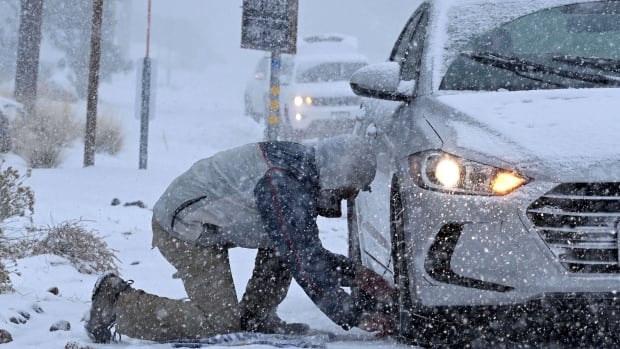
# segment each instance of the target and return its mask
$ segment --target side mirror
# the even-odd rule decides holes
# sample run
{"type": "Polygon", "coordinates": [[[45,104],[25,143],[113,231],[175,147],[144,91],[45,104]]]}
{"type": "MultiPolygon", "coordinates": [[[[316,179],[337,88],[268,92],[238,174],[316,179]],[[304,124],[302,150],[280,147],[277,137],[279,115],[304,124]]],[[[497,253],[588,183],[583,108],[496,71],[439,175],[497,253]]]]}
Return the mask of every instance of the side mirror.
{"type": "Polygon", "coordinates": [[[350,80],[350,85],[354,93],[360,96],[396,101],[409,101],[413,95],[415,87],[415,82],[404,81],[400,82],[400,67],[398,63],[394,62],[384,62],[363,67],[355,72],[350,80]]]}

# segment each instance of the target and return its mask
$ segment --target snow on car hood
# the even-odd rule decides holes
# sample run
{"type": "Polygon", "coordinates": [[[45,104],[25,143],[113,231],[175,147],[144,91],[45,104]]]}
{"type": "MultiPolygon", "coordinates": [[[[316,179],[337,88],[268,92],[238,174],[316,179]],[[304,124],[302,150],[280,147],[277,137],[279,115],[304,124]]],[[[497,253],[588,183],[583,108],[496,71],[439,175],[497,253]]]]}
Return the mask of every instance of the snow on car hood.
{"type": "Polygon", "coordinates": [[[477,92],[440,95],[435,99],[440,103],[439,108],[450,115],[428,114],[429,121],[436,129],[447,148],[464,149],[508,162],[532,172],[557,177],[578,179],[587,174],[589,180],[620,179],[620,89],[601,88],[597,89],[548,90],[508,92],[477,92]]]}

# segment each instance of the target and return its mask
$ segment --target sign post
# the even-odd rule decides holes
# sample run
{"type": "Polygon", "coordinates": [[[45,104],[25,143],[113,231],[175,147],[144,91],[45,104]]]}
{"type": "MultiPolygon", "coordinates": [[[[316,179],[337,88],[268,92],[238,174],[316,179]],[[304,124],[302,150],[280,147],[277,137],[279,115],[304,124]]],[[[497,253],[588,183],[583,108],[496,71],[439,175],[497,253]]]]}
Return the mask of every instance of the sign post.
{"type": "Polygon", "coordinates": [[[143,61],[141,74],[139,79],[140,93],[140,100],[139,104],[140,110],[140,132],[139,155],[139,169],[147,169],[148,149],[148,141],[149,121],[151,112],[150,108],[153,104],[153,100],[151,98],[151,88],[154,82],[152,79],[152,61],[149,56],[150,46],[151,6],[151,0],[148,0],[147,11],[146,51],[145,57],[143,61]]]}
{"type": "Polygon", "coordinates": [[[269,92],[269,112],[267,120],[266,131],[267,129],[266,135],[268,140],[276,140],[278,137],[280,120],[280,105],[279,101],[280,89],[280,83],[279,79],[281,68],[281,55],[279,51],[276,50],[271,53],[270,87],[269,92]]]}
{"type": "Polygon", "coordinates": [[[271,51],[270,97],[269,112],[267,119],[267,140],[273,140],[277,139],[280,126],[280,89],[281,53],[295,54],[296,50],[298,5],[298,0],[243,0],[242,30],[241,47],[244,48],[271,51]]]}

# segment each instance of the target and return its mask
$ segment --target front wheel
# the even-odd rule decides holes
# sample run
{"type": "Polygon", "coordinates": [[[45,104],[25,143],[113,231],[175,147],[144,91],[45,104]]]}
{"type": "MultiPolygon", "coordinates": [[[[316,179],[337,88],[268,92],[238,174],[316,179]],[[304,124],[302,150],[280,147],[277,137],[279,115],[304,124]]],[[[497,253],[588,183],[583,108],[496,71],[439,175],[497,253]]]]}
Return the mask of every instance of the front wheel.
{"type": "Polygon", "coordinates": [[[394,282],[397,293],[398,309],[397,326],[396,330],[399,341],[404,342],[410,342],[414,337],[413,318],[412,320],[413,309],[410,291],[410,283],[408,275],[408,259],[407,247],[404,240],[403,217],[403,213],[402,200],[395,182],[392,186],[393,190],[390,199],[390,224],[392,239],[392,260],[394,272],[394,282]]]}
{"type": "MultiPolygon", "coordinates": [[[[357,218],[355,204],[355,200],[347,200],[347,216],[348,238],[348,257],[356,264],[362,265],[361,249],[360,240],[357,222],[357,218]]],[[[361,290],[353,284],[350,287],[351,291],[351,295],[356,302],[362,302],[363,296],[361,290]]]]}

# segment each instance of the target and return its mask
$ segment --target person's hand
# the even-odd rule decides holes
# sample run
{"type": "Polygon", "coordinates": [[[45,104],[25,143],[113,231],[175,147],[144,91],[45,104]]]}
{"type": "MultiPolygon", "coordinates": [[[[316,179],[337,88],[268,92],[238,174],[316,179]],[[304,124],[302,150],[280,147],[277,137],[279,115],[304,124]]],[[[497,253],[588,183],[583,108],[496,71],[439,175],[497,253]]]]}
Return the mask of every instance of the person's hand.
{"type": "Polygon", "coordinates": [[[365,331],[372,332],[377,332],[377,337],[385,337],[394,334],[394,322],[392,318],[388,315],[384,313],[378,312],[373,313],[364,313],[361,318],[360,322],[358,325],[359,328],[365,331]]]}
{"type": "Polygon", "coordinates": [[[355,273],[354,282],[361,290],[381,303],[392,304],[393,302],[395,292],[394,288],[389,285],[388,282],[375,272],[363,266],[357,266],[355,273]]]}

